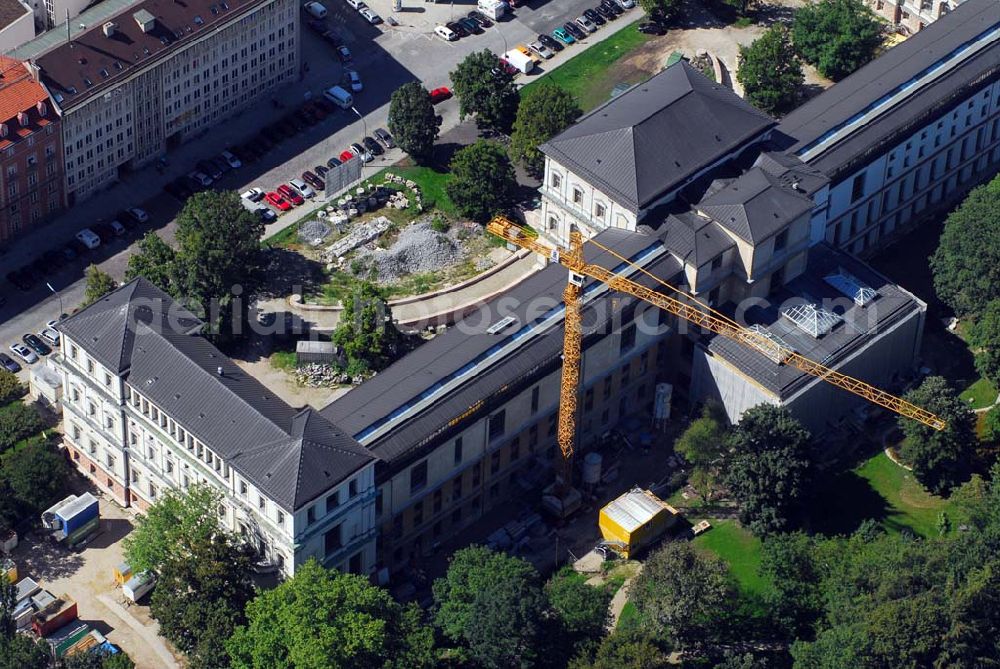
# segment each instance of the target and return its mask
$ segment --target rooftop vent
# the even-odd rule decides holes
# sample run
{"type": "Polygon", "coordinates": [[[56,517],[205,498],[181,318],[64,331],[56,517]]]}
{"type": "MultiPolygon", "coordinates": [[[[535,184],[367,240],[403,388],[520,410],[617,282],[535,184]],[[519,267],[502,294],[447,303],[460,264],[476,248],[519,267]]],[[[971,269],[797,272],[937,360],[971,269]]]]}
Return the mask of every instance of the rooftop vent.
{"type": "Polygon", "coordinates": [[[155,16],[145,9],[141,9],[132,15],[138,26],[145,33],[149,33],[154,30],[156,21],[155,16]]]}
{"type": "Polygon", "coordinates": [[[804,304],[783,310],[782,315],[792,321],[797,327],[816,339],[828,333],[843,320],[839,315],[819,308],[814,304],[804,304]]]}
{"type": "Polygon", "coordinates": [[[853,299],[856,305],[863,307],[872,302],[878,295],[876,291],[868,286],[852,275],[841,268],[836,273],[826,276],[824,281],[849,298],[853,299]]]}
{"type": "Polygon", "coordinates": [[[193,21],[196,25],[200,26],[204,24],[204,20],[203,19],[200,15],[196,15],[193,20],[193,21]]]}
{"type": "Polygon", "coordinates": [[[487,334],[493,335],[497,334],[516,322],[516,318],[513,316],[507,316],[490,326],[487,330],[487,334]]]}
{"type": "Polygon", "coordinates": [[[105,37],[110,38],[115,34],[117,26],[114,22],[109,21],[103,24],[102,31],[105,37]]]}
{"type": "Polygon", "coordinates": [[[222,366],[218,366],[217,369],[217,373],[220,377],[224,376],[224,370],[222,366]]]}

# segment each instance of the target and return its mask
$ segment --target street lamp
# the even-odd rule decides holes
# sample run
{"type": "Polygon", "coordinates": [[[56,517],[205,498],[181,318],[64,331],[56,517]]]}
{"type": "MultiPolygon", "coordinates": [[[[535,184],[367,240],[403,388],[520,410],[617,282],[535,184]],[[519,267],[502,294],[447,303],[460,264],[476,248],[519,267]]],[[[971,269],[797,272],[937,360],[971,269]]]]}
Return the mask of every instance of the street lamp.
{"type": "Polygon", "coordinates": [[[57,291],[54,288],[49,282],[46,282],[46,285],[51,292],[56,295],[59,301],[59,317],[61,318],[62,314],[64,313],[62,303],[61,294],[57,291]]]}
{"type": "MultiPolygon", "coordinates": [[[[357,107],[352,106],[351,109],[358,117],[361,121],[363,125],[363,137],[367,136],[367,128],[365,119],[356,108],[357,107]]],[[[359,158],[361,161],[361,180],[364,181],[363,174],[365,164],[364,155],[362,154],[359,158]]],[[[365,147],[363,141],[360,144],[365,152],[369,150],[365,147]]]]}
{"type": "Polygon", "coordinates": [[[494,27],[496,31],[500,36],[503,42],[504,46],[504,55],[509,51],[507,43],[505,37],[500,29],[498,22],[494,22],[494,27]]]}

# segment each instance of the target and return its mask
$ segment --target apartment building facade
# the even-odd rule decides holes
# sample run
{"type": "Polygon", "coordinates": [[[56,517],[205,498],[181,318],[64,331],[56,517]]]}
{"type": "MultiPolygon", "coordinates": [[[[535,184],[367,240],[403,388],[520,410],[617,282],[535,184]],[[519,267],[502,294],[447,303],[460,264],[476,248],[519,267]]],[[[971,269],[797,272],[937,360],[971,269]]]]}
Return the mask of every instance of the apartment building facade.
{"type": "Polygon", "coordinates": [[[868,0],[867,4],[881,17],[910,34],[918,32],[935,21],[941,18],[961,4],[965,0],[868,0]]]}
{"type": "Polygon", "coordinates": [[[257,548],[260,561],[290,576],[309,557],[344,571],[368,575],[375,569],[375,457],[313,410],[295,410],[271,394],[198,334],[202,323],[144,280],[137,279],[60,323],[59,365],[64,379],[65,444],[70,460],[85,476],[123,506],[145,511],[168,489],[207,484],[221,495],[220,517],[226,527],[242,535],[257,548]]]}
{"type": "Polygon", "coordinates": [[[0,244],[43,222],[61,210],[64,202],[60,119],[44,88],[34,81],[24,63],[5,57],[0,57],[0,244]]]}
{"type": "Polygon", "coordinates": [[[67,199],[72,204],[116,182],[121,175],[161,157],[172,146],[191,139],[226,118],[254,104],[298,74],[299,5],[292,0],[197,0],[181,3],[170,0],[145,0],[124,6],[99,5],[81,14],[81,24],[90,27],[74,34],[70,40],[54,43],[51,35],[42,36],[16,52],[33,62],[39,81],[46,87],[62,116],[67,199]]]}

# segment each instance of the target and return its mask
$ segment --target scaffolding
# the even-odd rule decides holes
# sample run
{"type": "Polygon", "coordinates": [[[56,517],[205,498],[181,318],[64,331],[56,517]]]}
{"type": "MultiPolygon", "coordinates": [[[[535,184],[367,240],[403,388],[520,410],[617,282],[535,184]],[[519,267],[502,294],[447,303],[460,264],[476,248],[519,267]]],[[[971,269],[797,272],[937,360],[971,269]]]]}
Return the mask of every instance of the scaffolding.
{"type": "Polygon", "coordinates": [[[843,320],[839,315],[819,308],[814,304],[802,304],[782,311],[782,315],[790,320],[799,328],[813,337],[818,338],[828,333],[843,320]]]}
{"type": "Polygon", "coordinates": [[[757,323],[748,327],[748,330],[772,342],[776,345],[773,349],[768,347],[763,347],[759,349],[764,355],[777,364],[782,364],[784,360],[785,351],[794,351],[793,347],[788,344],[780,337],[757,323]]]}

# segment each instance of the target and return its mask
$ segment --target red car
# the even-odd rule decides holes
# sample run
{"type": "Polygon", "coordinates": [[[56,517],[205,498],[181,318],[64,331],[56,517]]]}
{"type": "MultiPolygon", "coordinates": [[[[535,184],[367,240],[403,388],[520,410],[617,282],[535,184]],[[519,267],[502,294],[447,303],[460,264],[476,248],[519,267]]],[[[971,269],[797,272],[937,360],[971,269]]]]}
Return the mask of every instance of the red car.
{"type": "Polygon", "coordinates": [[[282,197],[279,193],[273,192],[268,192],[265,197],[266,202],[273,207],[274,207],[281,211],[288,211],[291,207],[290,203],[282,197]]]}
{"type": "Polygon", "coordinates": [[[452,97],[452,93],[448,87],[439,87],[430,91],[430,96],[432,104],[436,104],[444,101],[452,97]]]}
{"type": "Polygon", "coordinates": [[[355,154],[348,150],[344,150],[339,156],[340,161],[343,163],[355,158],[355,154]]]}
{"type": "Polygon", "coordinates": [[[294,190],[288,184],[282,184],[277,188],[277,192],[296,206],[304,204],[304,199],[294,190]]]}

